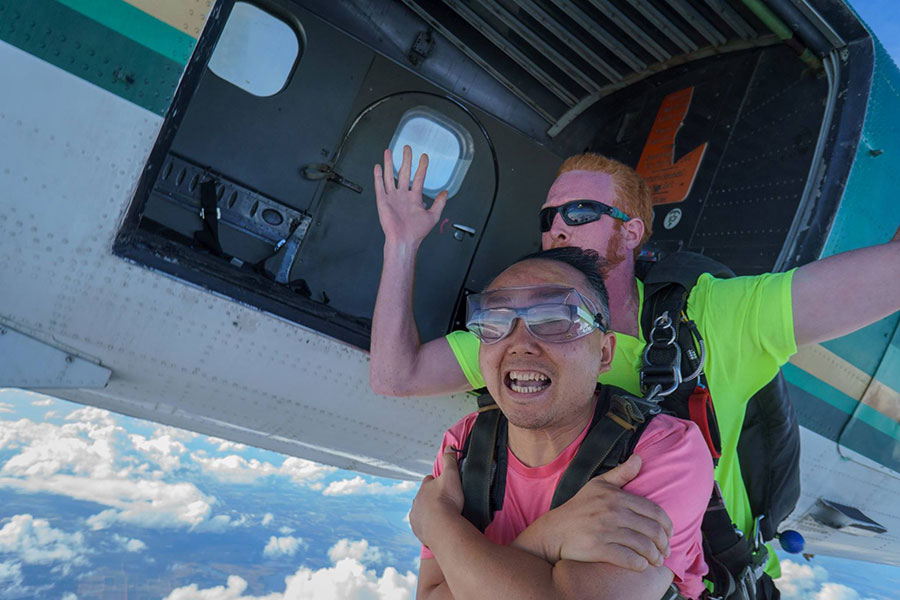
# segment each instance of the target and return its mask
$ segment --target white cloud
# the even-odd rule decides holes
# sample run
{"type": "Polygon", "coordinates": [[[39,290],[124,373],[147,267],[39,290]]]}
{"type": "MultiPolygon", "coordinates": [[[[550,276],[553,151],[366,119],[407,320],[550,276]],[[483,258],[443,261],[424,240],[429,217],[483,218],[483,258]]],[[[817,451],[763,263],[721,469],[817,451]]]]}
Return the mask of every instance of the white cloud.
{"type": "Polygon", "coordinates": [[[828,573],[824,568],[816,565],[797,563],[790,560],[782,560],[781,564],[782,576],[778,579],[777,586],[785,600],[805,600],[814,594],[828,578],[828,573]]]}
{"type": "Polygon", "coordinates": [[[244,579],[238,576],[233,575],[228,577],[226,586],[219,586],[202,590],[195,584],[173,590],[164,600],[287,600],[283,594],[275,593],[265,596],[244,596],[243,593],[248,585],[244,579]]]}
{"type": "Polygon", "coordinates": [[[117,427],[109,412],[94,408],[83,408],[74,411],[66,417],[67,423],[61,426],[48,423],[35,423],[24,418],[14,422],[5,422],[0,431],[0,447],[5,443],[17,443],[24,446],[22,451],[8,460],[2,469],[2,474],[23,477],[48,476],[62,471],[95,477],[109,477],[114,471],[115,446],[124,438],[124,429],[117,427]]]}
{"type": "MultiPolygon", "coordinates": [[[[285,589],[283,593],[275,593],[260,597],[243,595],[249,585],[243,578],[233,575],[228,577],[226,586],[201,589],[195,584],[173,590],[164,600],[409,600],[413,597],[416,586],[416,575],[408,570],[404,576],[392,567],[387,567],[380,576],[373,570],[368,569],[356,558],[348,556],[334,561],[332,566],[314,570],[302,566],[292,575],[285,578],[285,589]]],[[[348,548],[354,543],[347,543],[348,548]]]]}
{"type": "Polygon", "coordinates": [[[863,599],[858,592],[845,585],[828,581],[829,577],[827,570],[820,566],[816,565],[797,563],[790,560],[781,560],[782,577],[776,582],[784,600],[873,600],[868,598],[863,599]]]}
{"type": "Polygon", "coordinates": [[[43,519],[35,519],[29,514],[20,514],[12,517],[0,530],[0,552],[16,554],[24,564],[59,564],[65,572],[73,565],[82,565],[87,563],[85,556],[88,552],[81,532],[69,533],[51,527],[48,521],[43,519]]]}
{"type": "Polygon", "coordinates": [[[128,436],[136,450],[149,459],[154,461],[165,471],[171,471],[181,468],[181,456],[186,453],[187,447],[170,432],[172,428],[160,429],[155,430],[150,439],[134,433],[128,436]]]}
{"type": "Polygon", "coordinates": [[[248,460],[238,455],[233,454],[223,457],[207,457],[198,453],[191,453],[191,459],[200,466],[203,471],[214,475],[221,480],[233,483],[252,483],[262,477],[278,473],[279,469],[270,463],[254,459],[248,460]]]}
{"type": "Polygon", "coordinates": [[[294,532],[295,530],[294,528],[286,526],[282,526],[278,531],[284,535],[288,535],[294,532]]]}
{"type": "Polygon", "coordinates": [[[0,413],[10,413],[14,412],[14,408],[12,404],[1,402],[0,403],[0,413]]]}
{"type": "Polygon", "coordinates": [[[215,437],[210,436],[205,440],[210,444],[216,446],[219,452],[225,452],[230,450],[239,451],[246,449],[247,446],[244,444],[230,441],[215,437]]]}
{"type": "Polygon", "coordinates": [[[825,583],[815,598],[817,600],[860,600],[860,595],[853,589],[841,584],[833,583],[825,583]]]}
{"type": "Polygon", "coordinates": [[[78,596],[72,592],[68,592],[62,596],[61,600],[78,600],[78,596]]]}
{"type": "Polygon", "coordinates": [[[113,539],[117,544],[125,550],[133,553],[142,551],[147,548],[146,544],[142,541],[134,538],[130,538],[118,534],[114,534],[113,539]]]}
{"type": "Polygon", "coordinates": [[[337,469],[294,457],[286,458],[279,467],[268,462],[245,458],[236,454],[232,454],[222,457],[207,457],[204,452],[195,452],[190,455],[192,459],[205,472],[213,475],[226,482],[247,484],[252,483],[263,477],[274,476],[286,476],[299,485],[309,485],[321,479],[327,474],[337,469]]]}
{"type": "Polygon", "coordinates": [[[223,514],[219,514],[205,521],[196,528],[195,531],[202,532],[210,532],[221,533],[233,528],[250,526],[251,523],[247,516],[242,514],[235,518],[231,516],[223,514]]]}
{"type": "Polygon", "coordinates": [[[272,522],[274,518],[272,514],[273,513],[266,513],[263,517],[261,523],[264,527],[268,525],[272,522]]]}
{"type": "Polygon", "coordinates": [[[302,538],[289,536],[283,537],[279,537],[271,536],[263,551],[264,556],[271,558],[275,558],[283,556],[292,556],[302,547],[306,547],[307,545],[302,538]]]}
{"type": "Polygon", "coordinates": [[[20,563],[11,561],[0,562],[0,590],[10,591],[21,587],[24,580],[20,563]]]}
{"type": "Polygon", "coordinates": [[[198,527],[209,518],[215,499],[205,495],[191,483],[172,484],[150,480],[104,480],[91,482],[92,490],[81,490],[77,487],[84,484],[84,479],[74,477],[71,482],[61,476],[53,480],[64,485],[48,486],[33,491],[51,491],[113,507],[88,518],[88,524],[95,530],[107,528],[115,523],[125,523],[142,527],[198,527]]]}
{"type": "Polygon", "coordinates": [[[41,407],[46,406],[50,406],[53,402],[53,398],[45,397],[41,399],[33,400],[30,404],[33,406],[39,406],[41,407]]]}
{"type": "Polygon", "coordinates": [[[328,550],[328,555],[331,561],[336,564],[341,560],[347,558],[351,558],[362,563],[371,563],[380,561],[384,557],[378,547],[370,547],[368,541],[364,539],[353,541],[345,538],[340,540],[328,550]]]}
{"type": "Polygon", "coordinates": [[[293,457],[289,457],[284,460],[279,470],[281,475],[285,475],[290,477],[294,483],[301,484],[306,484],[320,480],[326,475],[337,470],[335,467],[326,466],[304,459],[293,457]]]}
{"type": "Polygon", "coordinates": [[[328,485],[322,493],[326,495],[390,494],[394,494],[403,493],[415,489],[416,485],[414,482],[406,481],[391,485],[387,485],[377,482],[366,482],[361,476],[357,476],[351,479],[345,479],[333,482],[328,485]]]}
{"type": "Polygon", "coordinates": [[[380,578],[375,571],[366,569],[360,562],[351,558],[346,558],[337,562],[333,567],[314,570],[302,567],[292,576],[286,578],[285,600],[407,600],[412,599],[416,586],[416,575],[408,571],[404,576],[392,567],[386,567],[380,578]]]}
{"type": "Polygon", "coordinates": [[[155,454],[156,464],[165,470],[167,457],[175,456],[183,445],[174,439],[172,428],[159,428],[149,440],[139,435],[137,441],[129,436],[107,411],[89,407],[75,410],[65,418],[65,424],[35,423],[29,420],[3,421],[0,430],[0,447],[22,447],[0,469],[0,488],[9,488],[31,493],[52,493],[101,504],[109,508],[87,519],[93,529],[101,529],[118,522],[147,527],[197,527],[210,518],[215,499],[204,494],[192,483],[165,483],[159,470],[151,474],[155,479],[146,478],[150,467],[125,452],[139,445],[148,454],[155,454]]]}

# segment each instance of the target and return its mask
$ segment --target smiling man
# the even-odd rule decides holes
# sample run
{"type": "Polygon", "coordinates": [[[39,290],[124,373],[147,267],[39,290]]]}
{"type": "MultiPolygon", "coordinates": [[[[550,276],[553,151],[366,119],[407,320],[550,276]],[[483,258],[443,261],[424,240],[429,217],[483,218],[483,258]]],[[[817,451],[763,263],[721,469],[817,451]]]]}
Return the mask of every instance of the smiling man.
{"type": "MultiPolygon", "coordinates": [[[[599,375],[609,369],[615,346],[615,334],[606,331],[608,297],[599,271],[597,253],[564,247],[528,256],[499,275],[484,293],[470,296],[467,327],[482,343],[478,361],[490,394],[504,417],[509,449],[495,476],[504,478],[502,506],[494,512],[483,533],[462,516],[464,506],[478,499],[463,497],[455,450],[469,447],[465,465],[475,459],[476,445],[466,445],[480,412],[466,416],[445,434],[432,477],[426,478],[413,505],[409,521],[423,545],[418,598],[602,598],[659,600],[673,582],[683,597],[696,598],[705,590],[701,578],[706,573],[700,527],[712,486],[712,461],[696,425],[663,414],[650,418],[624,390],[595,384],[599,375]],[[591,559],[567,537],[558,535],[550,508],[560,483],[570,472],[569,467],[592,453],[590,440],[598,440],[604,426],[618,428],[638,437],[633,453],[642,459],[639,473],[624,489],[655,502],[672,518],[671,551],[664,561],[640,573],[591,559]]],[[[616,479],[620,470],[635,469],[637,458],[605,474],[603,480],[616,479]]],[[[590,481],[578,494],[590,494],[597,484],[590,481]]],[[[592,519],[584,518],[584,528],[590,528],[592,519]]]]}

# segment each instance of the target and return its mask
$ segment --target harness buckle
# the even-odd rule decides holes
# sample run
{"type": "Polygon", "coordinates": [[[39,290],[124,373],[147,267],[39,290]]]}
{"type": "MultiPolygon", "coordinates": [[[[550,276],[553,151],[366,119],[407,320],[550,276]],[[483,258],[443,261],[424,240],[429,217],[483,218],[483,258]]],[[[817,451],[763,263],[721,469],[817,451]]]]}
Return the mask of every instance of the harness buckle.
{"type": "Polygon", "coordinates": [[[653,326],[649,334],[649,341],[644,350],[643,357],[643,365],[640,375],[641,388],[645,390],[650,389],[654,390],[647,397],[647,401],[666,396],[675,391],[682,383],[681,362],[682,350],[676,341],[677,335],[675,325],[667,310],[654,319],[653,326]],[[661,363],[654,363],[651,359],[651,351],[658,358],[661,354],[670,358],[663,358],[661,363]]]}

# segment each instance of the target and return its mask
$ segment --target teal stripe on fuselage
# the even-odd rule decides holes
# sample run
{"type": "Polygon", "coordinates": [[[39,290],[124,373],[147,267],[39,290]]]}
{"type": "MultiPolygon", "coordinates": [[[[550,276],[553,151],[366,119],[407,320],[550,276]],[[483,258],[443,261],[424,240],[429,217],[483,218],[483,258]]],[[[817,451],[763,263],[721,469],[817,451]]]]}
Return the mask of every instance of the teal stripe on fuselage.
{"type": "Polygon", "coordinates": [[[853,413],[859,401],[842,392],[792,364],[788,363],[783,368],[785,378],[791,383],[822,399],[845,415],[844,422],[853,413]]]}
{"type": "MultiPolygon", "coordinates": [[[[161,116],[167,111],[185,66],[154,51],[78,12],[53,0],[0,0],[0,39],[60,68],[161,116]]],[[[16,86],[17,82],[4,82],[16,86]]]]}
{"type": "Polygon", "coordinates": [[[864,422],[868,425],[895,440],[900,441],[900,425],[896,422],[869,406],[861,403],[857,400],[795,366],[787,363],[783,368],[786,379],[791,383],[818,397],[845,414],[844,422],[852,416],[864,422]]]}
{"type": "MultiPolygon", "coordinates": [[[[839,439],[840,444],[896,472],[900,472],[900,443],[896,436],[893,437],[870,425],[864,420],[872,416],[868,414],[858,414],[855,420],[845,411],[793,383],[789,383],[791,398],[796,410],[800,424],[804,428],[835,442],[837,448],[839,439]]],[[[787,369],[785,375],[789,379],[787,369]]]]}
{"type": "MultiPolygon", "coordinates": [[[[861,403],[856,399],[829,385],[820,379],[789,363],[783,367],[785,377],[789,382],[815,396],[837,409],[844,415],[840,419],[845,423],[852,417],[862,421],[867,425],[894,440],[900,442],[900,424],[869,406],[861,403]]],[[[839,438],[834,438],[836,442],[839,438]]]]}
{"type": "Polygon", "coordinates": [[[64,5],[164,56],[182,65],[186,65],[196,43],[194,38],[162,21],[121,0],[56,0],[64,5]]]}

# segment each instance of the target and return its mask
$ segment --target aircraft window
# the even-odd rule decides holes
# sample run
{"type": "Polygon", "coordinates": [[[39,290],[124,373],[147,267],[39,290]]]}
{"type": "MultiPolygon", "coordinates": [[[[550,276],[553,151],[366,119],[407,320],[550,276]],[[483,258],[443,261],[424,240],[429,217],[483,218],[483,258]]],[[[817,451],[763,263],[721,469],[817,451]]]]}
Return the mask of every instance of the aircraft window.
{"type": "Polygon", "coordinates": [[[429,157],[429,164],[424,187],[424,194],[433,198],[441,191],[446,189],[451,197],[458,191],[472,161],[474,150],[474,144],[471,134],[462,126],[435,110],[425,106],[419,106],[406,111],[401,118],[390,144],[393,158],[394,175],[397,176],[402,159],[402,150],[404,145],[409,145],[413,151],[413,173],[421,154],[427,153],[429,157]]]}
{"type": "Polygon", "coordinates": [[[236,2],[210,60],[209,67],[216,75],[254,95],[263,97],[274,95],[283,89],[289,78],[300,51],[297,33],[285,22],[246,2],[236,2]]]}

